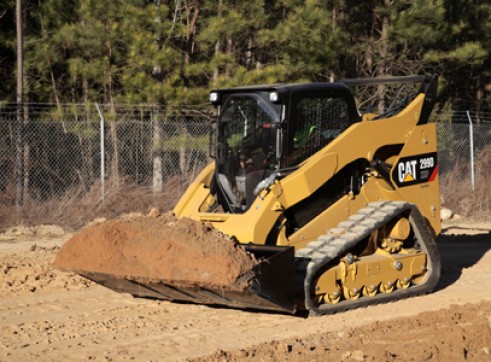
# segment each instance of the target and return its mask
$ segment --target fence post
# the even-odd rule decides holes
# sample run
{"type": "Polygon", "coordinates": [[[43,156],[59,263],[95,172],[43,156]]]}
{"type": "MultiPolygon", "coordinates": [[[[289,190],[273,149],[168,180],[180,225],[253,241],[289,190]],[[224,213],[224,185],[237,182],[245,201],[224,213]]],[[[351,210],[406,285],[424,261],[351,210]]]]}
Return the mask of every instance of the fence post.
{"type": "Polygon", "coordinates": [[[100,200],[104,202],[105,188],[105,153],[104,130],[104,117],[101,111],[98,103],[95,103],[95,106],[98,112],[100,119],[100,173],[101,191],[100,200]]]}
{"type": "Polygon", "coordinates": [[[474,171],[475,173],[474,166],[474,155],[473,134],[473,124],[471,116],[469,111],[467,111],[467,115],[469,123],[469,133],[470,153],[471,174],[471,179],[472,191],[476,190],[475,189],[475,176],[474,171]]]}
{"type": "Polygon", "coordinates": [[[153,159],[152,180],[152,189],[154,193],[163,192],[163,161],[161,145],[162,131],[162,126],[160,122],[159,110],[157,106],[155,110],[156,114],[155,115],[153,107],[151,111],[152,129],[152,155],[153,159]]]}

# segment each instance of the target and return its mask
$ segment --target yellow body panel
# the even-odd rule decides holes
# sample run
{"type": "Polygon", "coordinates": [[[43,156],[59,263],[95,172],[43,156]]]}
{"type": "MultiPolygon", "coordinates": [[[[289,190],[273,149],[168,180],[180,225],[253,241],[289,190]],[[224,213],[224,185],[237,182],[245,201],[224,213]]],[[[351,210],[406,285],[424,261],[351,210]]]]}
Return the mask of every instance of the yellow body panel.
{"type": "Polygon", "coordinates": [[[211,163],[204,168],[193,182],[189,186],[176,205],[173,212],[178,217],[189,217],[198,220],[200,211],[202,206],[211,195],[209,191],[209,187],[215,167],[213,163],[211,163]]]}
{"type": "MultiPolygon", "coordinates": [[[[274,226],[282,223],[284,211],[308,197],[346,165],[358,159],[364,159],[371,161],[378,150],[387,145],[400,146],[401,152],[390,160],[396,161],[402,157],[436,152],[436,137],[435,126],[431,124],[417,126],[425,95],[420,93],[408,107],[394,117],[372,121],[372,117],[365,117],[363,121],[352,125],[333,141],[302,163],[298,169],[282,179],[277,181],[267,190],[263,190],[248,210],[241,214],[208,213],[203,211],[215,200],[209,193],[209,186],[214,170],[212,165],[207,166],[195,181],[190,186],[174,210],[176,216],[211,222],[216,228],[244,243],[265,244],[268,235],[274,226]]],[[[389,183],[374,172],[362,187],[359,195],[345,195],[308,223],[287,238],[283,230],[278,233],[276,245],[290,245],[301,248],[363,207],[370,202],[381,200],[402,200],[416,204],[427,221],[434,235],[440,232],[438,178],[430,182],[403,187],[395,187],[395,182],[389,183]]]]}
{"type": "Polygon", "coordinates": [[[317,282],[318,289],[317,293],[332,295],[339,290],[338,285],[342,284],[344,288],[356,293],[361,293],[364,288],[370,288],[369,292],[378,292],[381,284],[395,286],[398,282],[404,285],[410,280],[424,273],[427,260],[426,254],[412,250],[407,251],[407,253],[393,254],[386,253],[378,249],[377,252],[371,255],[358,258],[351,264],[347,263],[346,260],[341,260],[339,264],[322,275],[317,282]],[[397,262],[399,267],[395,268],[397,262]]]}

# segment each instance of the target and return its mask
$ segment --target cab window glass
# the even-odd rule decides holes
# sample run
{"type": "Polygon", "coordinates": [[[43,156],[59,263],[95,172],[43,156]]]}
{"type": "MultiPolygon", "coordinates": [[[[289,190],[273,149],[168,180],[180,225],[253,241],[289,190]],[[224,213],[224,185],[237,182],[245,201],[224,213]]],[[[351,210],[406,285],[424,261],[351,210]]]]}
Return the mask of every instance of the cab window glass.
{"type": "Polygon", "coordinates": [[[350,125],[348,105],[344,98],[338,97],[320,95],[300,98],[294,105],[293,114],[294,119],[289,137],[289,165],[293,165],[301,162],[325,146],[334,139],[350,125]]]}
{"type": "Polygon", "coordinates": [[[229,97],[224,106],[218,122],[219,130],[219,136],[217,144],[217,169],[219,185],[226,197],[230,207],[235,213],[247,210],[255,198],[254,190],[258,183],[269,175],[276,167],[276,137],[277,133],[274,124],[278,122],[279,118],[275,108],[270,106],[258,95],[237,94],[229,97]]]}

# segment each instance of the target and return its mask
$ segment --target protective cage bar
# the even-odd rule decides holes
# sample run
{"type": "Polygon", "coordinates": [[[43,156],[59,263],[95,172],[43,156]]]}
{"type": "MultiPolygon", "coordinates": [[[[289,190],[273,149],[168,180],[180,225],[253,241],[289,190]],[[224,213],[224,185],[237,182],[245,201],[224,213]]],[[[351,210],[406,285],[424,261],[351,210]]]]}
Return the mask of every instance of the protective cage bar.
{"type": "Polygon", "coordinates": [[[366,85],[377,84],[400,83],[412,83],[423,82],[431,80],[434,77],[430,75],[420,75],[416,76],[407,76],[385,77],[363,78],[344,79],[337,81],[345,84],[349,86],[366,85]]]}

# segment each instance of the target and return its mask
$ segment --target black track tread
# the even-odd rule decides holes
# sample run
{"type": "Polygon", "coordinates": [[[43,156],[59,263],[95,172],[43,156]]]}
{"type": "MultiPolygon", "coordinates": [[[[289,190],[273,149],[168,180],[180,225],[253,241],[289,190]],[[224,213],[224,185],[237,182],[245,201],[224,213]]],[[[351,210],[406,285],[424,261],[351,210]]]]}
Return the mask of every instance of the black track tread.
{"type": "Polygon", "coordinates": [[[441,266],[438,250],[423,217],[415,205],[400,201],[382,201],[370,203],[338,225],[303,248],[296,251],[295,255],[297,262],[297,272],[304,276],[305,307],[311,315],[325,315],[369,305],[388,302],[404,298],[428,293],[433,290],[439,279],[441,266]],[[363,239],[401,213],[410,210],[409,220],[413,227],[418,242],[422,250],[428,255],[429,274],[425,282],[416,286],[412,286],[405,290],[396,290],[388,294],[381,293],[371,297],[363,297],[355,301],[342,301],[337,304],[326,304],[318,305],[312,298],[313,283],[319,272],[326,269],[332,261],[338,259],[346,254],[363,239]]]}

